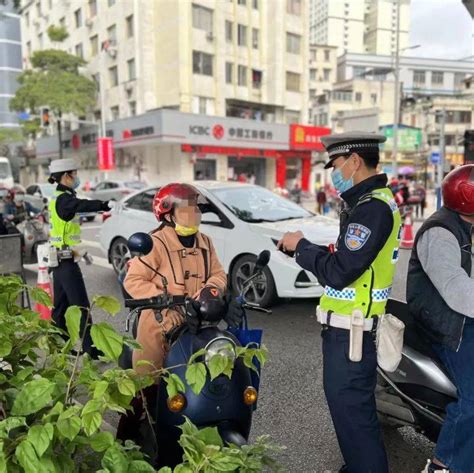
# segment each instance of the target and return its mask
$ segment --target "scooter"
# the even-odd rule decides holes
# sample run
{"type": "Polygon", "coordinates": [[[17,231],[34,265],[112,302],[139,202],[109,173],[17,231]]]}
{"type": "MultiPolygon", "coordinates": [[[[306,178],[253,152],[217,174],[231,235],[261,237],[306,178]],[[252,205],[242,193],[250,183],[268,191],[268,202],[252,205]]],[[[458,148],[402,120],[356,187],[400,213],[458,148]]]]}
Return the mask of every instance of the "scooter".
{"type": "MultiPolygon", "coordinates": [[[[161,275],[165,290],[163,295],[147,299],[125,299],[125,306],[131,310],[127,318],[125,330],[128,332],[132,326],[132,335],[136,337],[138,321],[141,311],[148,309],[154,309],[158,321],[162,320],[161,311],[168,308],[184,307],[186,322],[166,335],[170,347],[165,359],[163,367],[178,375],[181,379],[185,379],[186,365],[193,354],[202,349],[207,349],[207,354],[198,360],[207,364],[213,355],[220,354],[233,358],[235,362],[231,378],[221,375],[211,381],[209,375],[201,392],[197,395],[187,386],[185,392],[169,398],[162,382],[158,391],[156,406],[151,406],[150,410],[154,423],[154,432],[157,440],[156,451],[159,466],[173,466],[180,462],[183,452],[178,442],[181,432],[179,428],[185,416],[199,427],[216,426],[224,441],[237,445],[243,445],[247,443],[251,427],[252,415],[258,395],[257,387],[252,382],[251,372],[243,363],[241,359],[236,359],[236,348],[241,345],[236,337],[229,331],[218,326],[226,313],[227,307],[222,305],[220,312],[203,304],[196,306],[196,301],[182,296],[172,296],[166,292],[167,283],[166,278],[161,275]],[[198,316],[200,320],[200,328],[193,334],[185,323],[197,313],[189,310],[189,304],[198,309],[198,316]]],[[[268,313],[272,312],[267,309],[245,302],[245,294],[254,280],[260,276],[270,257],[269,250],[262,252],[258,257],[253,275],[245,282],[239,297],[245,309],[256,310],[268,313]]],[[[149,234],[133,234],[128,243],[131,254],[146,254],[151,251],[153,245],[149,234]]],[[[123,355],[121,365],[125,368],[131,367],[131,353],[128,349],[123,355]]],[[[151,457],[149,448],[145,448],[151,457]]]]}
{"type": "Polygon", "coordinates": [[[446,414],[446,406],[457,399],[457,390],[446,370],[431,347],[430,343],[419,334],[408,308],[407,304],[396,300],[389,300],[387,306],[387,313],[393,314],[405,323],[405,338],[401,362],[396,371],[392,373],[385,372],[378,367],[378,380],[376,390],[376,401],[378,414],[382,422],[397,427],[409,425],[432,441],[436,442],[446,414]]]}
{"type": "Polygon", "coordinates": [[[17,230],[23,235],[24,249],[23,261],[27,264],[32,264],[37,262],[37,249],[38,245],[48,242],[48,226],[45,222],[47,217],[42,212],[37,215],[28,215],[25,220],[16,225],[17,230]]]}

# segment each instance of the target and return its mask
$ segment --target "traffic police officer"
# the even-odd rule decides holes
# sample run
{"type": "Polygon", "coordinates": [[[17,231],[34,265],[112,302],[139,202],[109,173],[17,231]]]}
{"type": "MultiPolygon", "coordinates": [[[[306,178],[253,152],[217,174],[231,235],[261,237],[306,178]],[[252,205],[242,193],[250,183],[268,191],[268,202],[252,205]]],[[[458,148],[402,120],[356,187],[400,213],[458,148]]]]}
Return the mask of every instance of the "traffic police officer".
{"type": "MultiPolygon", "coordinates": [[[[57,183],[57,188],[49,204],[50,220],[50,243],[54,252],[50,257],[50,266],[52,270],[54,281],[54,306],[52,317],[57,326],[66,331],[65,312],[69,306],[74,305],[82,307],[81,336],[86,326],[87,310],[90,306],[86,289],[81,271],[77,262],[78,254],[73,248],[81,243],[81,229],[78,214],[82,212],[93,212],[110,210],[109,203],[98,200],[77,199],[75,191],[80,185],[80,181],[77,175],[77,164],[73,158],[55,160],[50,164],[49,169],[51,175],[48,180],[51,184],[57,183]],[[57,258],[57,265],[53,262],[57,258]]],[[[92,345],[90,334],[90,326],[87,326],[82,349],[93,357],[97,356],[97,350],[92,345]]]]}
{"type": "Polygon", "coordinates": [[[377,358],[373,334],[378,316],[383,314],[390,293],[397,260],[401,225],[401,218],[392,193],[387,186],[387,176],[376,171],[379,160],[379,144],[385,141],[385,136],[352,132],[327,136],[321,139],[329,155],[329,161],[324,168],[333,168],[331,178],[345,204],[341,213],[340,232],[335,248],[313,244],[304,238],[302,232],[286,233],[277,246],[285,252],[295,251],[296,261],[300,266],[314,274],[325,287],[317,312],[318,320],[323,326],[323,375],[324,389],[345,464],[339,471],[353,473],[388,473],[387,458],[376,413],[375,395],[377,358]]]}

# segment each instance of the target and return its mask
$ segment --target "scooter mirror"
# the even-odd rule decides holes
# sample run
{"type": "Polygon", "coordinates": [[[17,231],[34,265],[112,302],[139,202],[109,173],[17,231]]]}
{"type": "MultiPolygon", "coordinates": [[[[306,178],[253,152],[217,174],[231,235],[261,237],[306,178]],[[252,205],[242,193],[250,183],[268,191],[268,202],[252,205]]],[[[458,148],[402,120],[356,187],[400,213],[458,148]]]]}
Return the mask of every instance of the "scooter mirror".
{"type": "Polygon", "coordinates": [[[262,270],[268,263],[270,259],[270,251],[268,250],[263,250],[259,255],[256,262],[253,273],[255,274],[256,273],[262,270]]]}
{"type": "Polygon", "coordinates": [[[132,235],[128,240],[127,244],[129,249],[132,254],[147,255],[152,251],[153,246],[153,242],[151,237],[148,233],[138,232],[132,235]]]}

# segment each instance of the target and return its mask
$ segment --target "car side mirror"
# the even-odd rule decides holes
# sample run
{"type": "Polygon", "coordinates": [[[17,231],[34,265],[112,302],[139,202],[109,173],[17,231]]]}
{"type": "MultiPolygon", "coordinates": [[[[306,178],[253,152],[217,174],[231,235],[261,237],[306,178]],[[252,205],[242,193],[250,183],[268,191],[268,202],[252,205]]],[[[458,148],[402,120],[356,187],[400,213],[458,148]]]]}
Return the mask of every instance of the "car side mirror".
{"type": "Polygon", "coordinates": [[[202,224],[217,224],[221,223],[221,220],[217,214],[213,212],[210,212],[203,215],[202,224]]]}
{"type": "Polygon", "coordinates": [[[152,251],[153,247],[153,242],[151,237],[148,233],[138,232],[132,235],[128,240],[127,244],[130,251],[132,255],[147,255],[152,251]]]}

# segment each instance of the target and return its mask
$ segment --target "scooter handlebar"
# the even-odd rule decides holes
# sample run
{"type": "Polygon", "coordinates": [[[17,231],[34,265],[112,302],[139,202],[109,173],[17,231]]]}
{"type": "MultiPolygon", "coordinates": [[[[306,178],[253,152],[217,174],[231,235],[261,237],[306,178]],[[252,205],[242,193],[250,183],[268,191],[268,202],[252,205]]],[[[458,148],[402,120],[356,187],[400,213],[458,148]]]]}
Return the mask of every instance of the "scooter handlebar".
{"type": "Polygon", "coordinates": [[[132,309],[154,309],[159,310],[167,308],[176,305],[185,304],[185,296],[169,296],[161,295],[155,297],[140,299],[125,299],[125,307],[132,309]]]}

